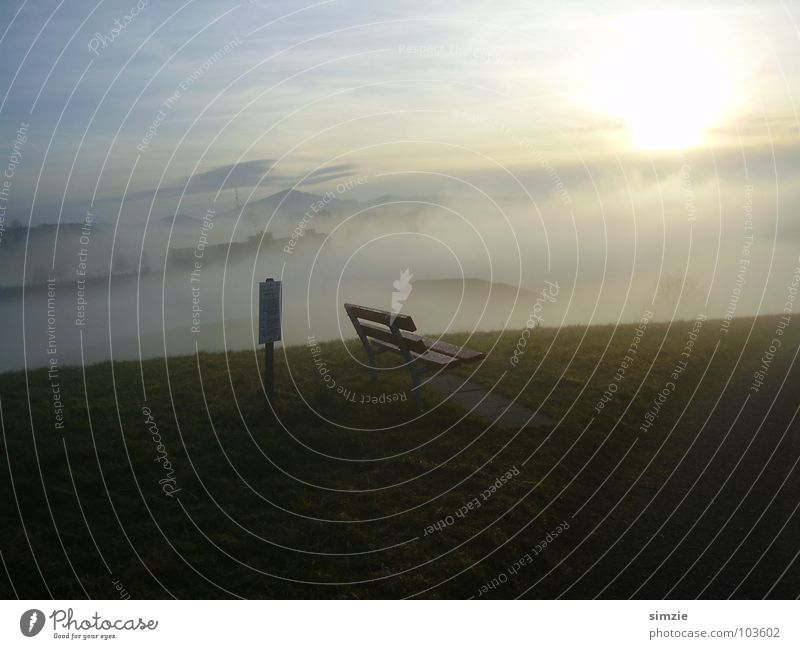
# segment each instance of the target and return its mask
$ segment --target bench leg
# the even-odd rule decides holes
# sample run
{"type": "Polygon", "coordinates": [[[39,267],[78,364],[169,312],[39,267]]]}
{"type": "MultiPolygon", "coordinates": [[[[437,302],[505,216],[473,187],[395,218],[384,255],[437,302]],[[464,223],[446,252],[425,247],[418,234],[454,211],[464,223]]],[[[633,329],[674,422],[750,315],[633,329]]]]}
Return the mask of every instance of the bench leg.
{"type": "Polygon", "coordinates": [[[370,344],[364,333],[361,325],[357,317],[353,315],[348,310],[348,315],[360,339],[368,357],[368,364],[370,367],[374,383],[378,381],[379,371],[377,361],[377,356],[374,349],[370,344]]]}
{"type": "Polygon", "coordinates": [[[376,354],[367,345],[368,363],[371,369],[372,378],[374,382],[378,382],[379,374],[376,354]]]}
{"type": "Polygon", "coordinates": [[[424,408],[422,398],[422,388],[419,369],[414,362],[410,362],[409,365],[412,381],[412,391],[414,395],[416,405],[419,412],[423,412],[424,408]]]}

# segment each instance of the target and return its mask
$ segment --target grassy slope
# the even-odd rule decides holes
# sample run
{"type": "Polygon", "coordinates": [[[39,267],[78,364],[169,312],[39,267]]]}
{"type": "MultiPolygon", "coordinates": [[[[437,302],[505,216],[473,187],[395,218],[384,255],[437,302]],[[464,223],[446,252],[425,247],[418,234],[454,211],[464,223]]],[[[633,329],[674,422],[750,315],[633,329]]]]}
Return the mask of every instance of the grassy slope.
{"type": "MultiPolygon", "coordinates": [[[[306,348],[294,347],[278,353],[276,419],[264,399],[259,376],[260,353],[246,352],[163,359],[139,363],[100,364],[61,372],[67,427],[54,429],[48,377],[43,370],[0,375],[5,460],[0,468],[2,536],[0,550],[16,591],[0,571],[2,596],[115,597],[111,579],[120,579],[132,597],[281,597],[472,596],[566,519],[571,528],[492,595],[511,598],[532,585],[529,596],[696,596],[720,567],[725,567],[704,596],[726,596],[741,582],[740,596],[764,596],[795,553],[787,494],[797,494],[797,480],[783,482],[797,456],[797,435],[783,436],[783,421],[773,420],[754,445],[747,446],[782,379],[798,345],[798,327],[787,330],[780,359],[734,429],[728,431],[777,324],[775,318],[735,321],[730,333],[720,337],[718,322],[706,322],[688,366],[650,433],[637,432],[645,413],[679,358],[691,323],[651,324],[635,360],[608,407],[598,416],[593,407],[612,378],[633,336],[633,326],[536,329],[517,368],[508,363],[520,332],[472,335],[469,346],[491,352],[472,379],[489,386],[501,378],[498,390],[561,421],[555,430],[497,431],[427,394],[428,412],[418,419],[411,402],[369,405],[351,402],[324,386],[306,348]],[[440,532],[424,537],[424,529],[476,497],[513,465],[521,473],[475,510],[440,532]],[[152,412],[181,490],[176,499],[163,496],[158,481],[166,476],[141,409],[145,402],[152,412]],[[765,465],[768,469],[747,499],[745,491],[765,465]],[[736,476],[713,501],[720,484],[735,468],[736,476]],[[723,565],[744,538],[746,551],[723,565]],[[768,553],[758,570],[748,573],[762,550],[768,553]],[[781,497],[757,520],[779,488],[781,497]]],[[[322,356],[336,383],[360,395],[407,390],[405,372],[391,372],[376,387],[339,342],[322,345],[322,356]]],[[[789,586],[798,571],[793,566],[770,595],[798,595],[789,586]]],[[[360,360],[364,354],[349,340],[350,351],[360,360]]],[[[475,367],[456,370],[467,376],[475,367]]]]}

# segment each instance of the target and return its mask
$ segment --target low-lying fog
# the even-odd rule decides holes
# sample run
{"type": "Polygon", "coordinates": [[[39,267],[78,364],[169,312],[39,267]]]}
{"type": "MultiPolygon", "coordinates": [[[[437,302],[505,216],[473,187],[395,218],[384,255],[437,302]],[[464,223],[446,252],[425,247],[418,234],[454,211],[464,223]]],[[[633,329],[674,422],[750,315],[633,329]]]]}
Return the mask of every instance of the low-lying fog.
{"type": "Polygon", "coordinates": [[[712,317],[782,311],[797,263],[798,249],[792,232],[785,236],[774,215],[779,207],[768,189],[741,187],[730,190],[723,206],[714,183],[688,189],[678,174],[633,204],[623,188],[604,192],[602,206],[598,198],[554,193],[545,201],[484,197],[385,198],[363,203],[338,196],[312,209],[314,198],[298,192],[280,194],[285,204],[276,210],[276,201],[246,206],[243,212],[183,215],[149,221],[143,241],[144,222],[95,218],[91,228],[61,225],[56,246],[55,228],[7,229],[0,250],[2,277],[0,312],[5,336],[0,337],[0,370],[44,366],[54,357],[60,365],[81,362],[188,354],[196,350],[253,349],[257,333],[257,282],[268,276],[283,280],[283,343],[303,344],[311,334],[318,340],[355,336],[341,306],[347,301],[390,310],[395,296],[424,332],[507,329],[520,332],[535,310],[545,326],[635,321],[649,308],[662,320],[693,317],[701,311],[712,317]],[[401,274],[407,269],[411,276],[404,290],[401,274]],[[678,296],[685,275],[688,279],[680,302],[678,296]],[[542,301],[543,289],[552,297],[542,301]]]}

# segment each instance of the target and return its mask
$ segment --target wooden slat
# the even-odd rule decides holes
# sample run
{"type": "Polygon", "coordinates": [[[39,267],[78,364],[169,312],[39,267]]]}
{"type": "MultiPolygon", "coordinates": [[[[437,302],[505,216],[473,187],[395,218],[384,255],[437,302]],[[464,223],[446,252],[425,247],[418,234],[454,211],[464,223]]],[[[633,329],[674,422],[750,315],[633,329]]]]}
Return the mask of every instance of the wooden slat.
{"type": "MultiPolygon", "coordinates": [[[[361,332],[368,337],[389,343],[396,344],[393,334],[389,329],[374,325],[360,322],[361,332]]],[[[415,334],[409,332],[401,331],[400,334],[409,350],[419,353],[427,351],[428,347],[421,337],[415,334]]]]}
{"type": "MultiPolygon", "coordinates": [[[[457,358],[429,350],[422,353],[411,352],[411,355],[414,360],[443,367],[449,367],[461,364],[457,358]]],[[[400,352],[399,348],[393,344],[384,342],[376,339],[375,344],[391,351],[400,352]]]]}
{"type": "Polygon", "coordinates": [[[365,320],[382,324],[388,327],[393,322],[399,329],[411,332],[416,331],[416,326],[411,316],[404,314],[391,314],[393,312],[347,303],[344,306],[349,316],[365,320]]]}
{"type": "Polygon", "coordinates": [[[428,349],[446,355],[454,357],[465,363],[478,361],[484,357],[484,353],[442,341],[437,341],[430,338],[421,338],[422,341],[428,349]]]}

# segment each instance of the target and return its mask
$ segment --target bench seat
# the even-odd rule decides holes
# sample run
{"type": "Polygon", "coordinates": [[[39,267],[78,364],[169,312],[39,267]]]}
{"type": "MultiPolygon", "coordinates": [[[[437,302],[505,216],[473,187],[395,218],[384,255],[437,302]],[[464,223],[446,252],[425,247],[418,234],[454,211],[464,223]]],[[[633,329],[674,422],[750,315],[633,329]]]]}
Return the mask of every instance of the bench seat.
{"type": "MultiPolygon", "coordinates": [[[[451,367],[460,364],[460,361],[455,357],[440,353],[435,350],[431,349],[420,353],[410,351],[413,360],[443,367],[451,367]]],[[[399,353],[403,353],[400,347],[391,343],[375,340],[373,344],[382,349],[399,353]]]]}

